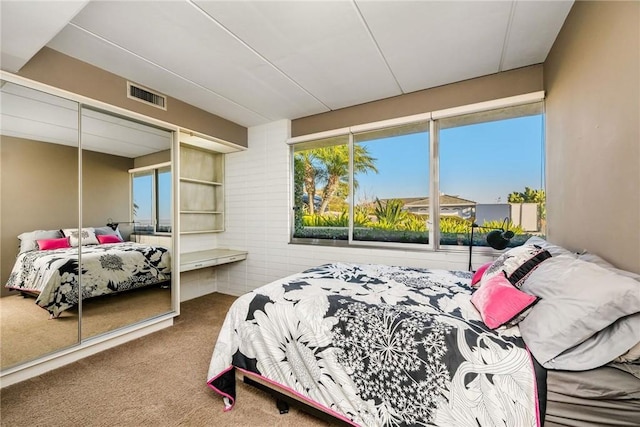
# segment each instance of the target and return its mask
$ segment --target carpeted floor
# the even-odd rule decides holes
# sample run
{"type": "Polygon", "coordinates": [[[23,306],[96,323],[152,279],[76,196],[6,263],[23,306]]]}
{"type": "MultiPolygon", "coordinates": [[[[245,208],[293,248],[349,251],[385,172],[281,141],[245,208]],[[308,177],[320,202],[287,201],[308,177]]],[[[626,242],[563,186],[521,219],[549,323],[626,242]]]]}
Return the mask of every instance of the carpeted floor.
{"type": "Polygon", "coordinates": [[[184,303],[174,326],[100,353],[40,376],[0,390],[1,396],[0,415],[1,425],[7,427],[34,426],[323,426],[327,424],[292,407],[288,414],[280,415],[276,409],[274,400],[265,393],[239,382],[236,407],[231,411],[224,413],[222,399],[206,386],[206,376],[214,344],[228,308],[236,297],[219,294],[211,294],[184,303]]]}
{"type": "MultiPolygon", "coordinates": [[[[0,365],[2,369],[15,365],[73,345],[78,342],[78,309],[74,308],[64,312],[56,319],[49,319],[49,314],[35,303],[35,298],[23,297],[17,294],[0,298],[0,332],[2,339],[0,343],[0,365]]],[[[82,337],[85,339],[171,311],[171,293],[169,289],[163,289],[157,286],[150,286],[145,288],[137,289],[126,292],[89,299],[83,302],[83,312],[82,337]]]]}

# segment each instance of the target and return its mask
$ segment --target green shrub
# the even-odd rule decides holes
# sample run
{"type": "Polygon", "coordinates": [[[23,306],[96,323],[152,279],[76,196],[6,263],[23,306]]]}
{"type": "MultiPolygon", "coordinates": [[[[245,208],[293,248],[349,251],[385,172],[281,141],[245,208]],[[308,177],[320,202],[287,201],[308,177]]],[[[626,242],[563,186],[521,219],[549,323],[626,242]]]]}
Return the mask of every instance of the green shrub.
{"type": "Polygon", "coordinates": [[[360,206],[356,206],[354,210],[354,227],[367,227],[371,225],[371,221],[369,216],[369,212],[367,208],[360,206]]]}
{"type": "Polygon", "coordinates": [[[408,215],[407,211],[403,210],[403,202],[397,199],[388,200],[384,203],[377,199],[376,200],[376,205],[374,210],[374,214],[377,220],[376,228],[392,230],[399,229],[400,224],[405,221],[408,215]]]}
{"type": "MultiPolygon", "coordinates": [[[[348,227],[348,211],[344,210],[339,215],[331,214],[324,214],[304,215],[302,218],[302,224],[306,227],[348,227]]],[[[366,226],[369,221],[367,215],[360,210],[356,210],[355,214],[354,223],[355,226],[366,226]]]]}
{"type": "Polygon", "coordinates": [[[321,215],[322,214],[307,215],[303,215],[302,222],[305,227],[348,227],[348,212],[343,212],[338,215],[327,214],[321,215]]]}
{"type": "Polygon", "coordinates": [[[407,230],[402,231],[376,228],[367,228],[363,229],[354,229],[354,239],[362,241],[387,242],[414,243],[427,244],[429,236],[428,232],[409,231],[407,230]]]}
{"type": "MultiPolygon", "coordinates": [[[[482,228],[483,227],[495,229],[502,229],[511,231],[517,235],[521,234],[525,234],[525,231],[519,226],[517,226],[510,221],[506,223],[502,221],[494,220],[492,221],[486,221],[482,224],[482,228]]],[[[490,232],[487,230],[483,230],[483,232],[490,232]]]]}
{"type": "Polygon", "coordinates": [[[399,229],[401,230],[419,232],[426,232],[427,228],[426,219],[423,217],[413,214],[409,214],[400,224],[399,229]]]}
{"type": "Polygon", "coordinates": [[[440,233],[451,233],[453,234],[458,233],[469,233],[471,226],[471,222],[456,216],[442,216],[440,219],[440,233]]]}

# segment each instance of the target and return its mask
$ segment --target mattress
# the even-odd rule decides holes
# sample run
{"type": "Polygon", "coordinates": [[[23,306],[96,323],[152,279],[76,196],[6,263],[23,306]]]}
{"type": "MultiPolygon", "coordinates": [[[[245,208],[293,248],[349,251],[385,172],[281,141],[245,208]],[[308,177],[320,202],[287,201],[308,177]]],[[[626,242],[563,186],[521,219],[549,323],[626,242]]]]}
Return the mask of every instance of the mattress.
{"type": "Polygon", "coordinates": [[[640,365],[626,364],[610,364],[599,368],[587,371],[561,371],[551,370],[547,371],[547,399],[545,423],[545,427],[567,426],[578,427],[613,426],[640,426],[640,365]]]}

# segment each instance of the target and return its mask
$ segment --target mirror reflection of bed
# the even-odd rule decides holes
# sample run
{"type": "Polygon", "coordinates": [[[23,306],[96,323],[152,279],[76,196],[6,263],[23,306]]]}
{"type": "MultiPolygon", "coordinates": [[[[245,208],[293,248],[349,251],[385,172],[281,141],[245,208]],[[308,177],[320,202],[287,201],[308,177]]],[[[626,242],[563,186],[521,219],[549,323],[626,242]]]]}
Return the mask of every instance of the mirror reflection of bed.
{"type": "MultiPolygon", "coordinates": [[[[154,226],[154,217],[132,217],[132,174],[139,170],[155,171],[154,165],[161,164],[170,176],[172,132],[79,104],[75,102],[3,81],[1,103],[2,121],[0,151],[2,162],[0,171],[2,222],[0,231],[2,255],[1,267],[2,295],[0,299],[2,344],[0,351],[2,370],[77,344],[84,340],[172,311],[170,258],[172,245],[171,229],[165,227],[152,246],[134,232],[134,219],[148,221],[154,226]],[[58,291],[48,304],[39,302],[33,295],[25,297],[18,291],[5,288],[21,251],[19,236],[39,230],[61,233],[53,238],[40,239],[46,247],[50,240],[68,240],[70,248],[53,248],[52,253],[68,251],[69,267],[81,257],[83,267],[79,276],[83,298],[79,303],[71,297],[65,304],[59,304],[65,293],[58,291]],[[108,220],[122,222],[113,232],[124,241],[116,243],[111,237],[95,241],[98,236],[73,240],[72,232],[79,230],[105,231],[108,220]],[[110,273],[110,277],[91,278],[95,270],[84,268],[92,262],[110,273]],[[115,248],[127,248],[137,264],[129,263],[115,248]],[[142,280],[141,271],[147,275],[142,280]]],[[[63,273],[50,273],[49,282],[61,282],[62,289],[74,282],[63,273]]],[[[34,249],[40,258],[45,256],[37,244],[34,249]]],[[[149,214],[155,215],[157,207],[149,208],[149,214]]],[[[36,292],[42,298],[43,292],[36,292]]]]}

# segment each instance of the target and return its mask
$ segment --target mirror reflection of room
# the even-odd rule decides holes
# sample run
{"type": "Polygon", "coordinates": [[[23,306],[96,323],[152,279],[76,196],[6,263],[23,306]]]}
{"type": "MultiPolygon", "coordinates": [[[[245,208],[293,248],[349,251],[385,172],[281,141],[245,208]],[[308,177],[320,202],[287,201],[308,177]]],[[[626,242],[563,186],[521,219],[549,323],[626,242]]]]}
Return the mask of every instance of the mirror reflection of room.
{"type": "Polygon", "coordinates": [[[81,338],[85,339],[171,311],[171,132],[133,120],[82,106],[81,138],[83,170],[82,187],[82,228],[90,233],[93,227],[96,234],[107,233],[116,237],[104,245],[83,245],[82,304],[81,338]],[[139,189],[136,176],[141,173],[148,177],[149,185],[139,189]]]}
{"type": "Polygon", "coordinates": [[[1,193],[2,295],[0,299],[2,344],[0,365],[3,370],[77,344],[83,340],[172,311],[171,284],[171,132],[108,113],[80,106],[75,102],[4,81],[2,87],[1,193]],[[143,219],[136,210],[133,195],[134,176],[142,171],[153,176],[151,205],[140,203],[139,209],[150,212],[147,223],[136,229],[136,221],[143,219]],[[155,195],[156,191],[164,194],[159,198],[155,195]]]}
{"type": "MultiPolygon", "coordinates": [[[[20,281],[13,269],[16,263],[31,262],[29,255],[37,250],[39,240],[53,240],[62,238],[60,229],[77,227],[79,222],[78,123],[79,105],[72,101],[3,81],[1,93],[1,140],[0,145],[1,171],[1,272],[0,331],[2,335],[1,361],[3,369],[76,344],[79,339],[79,326],[77,310],[61,313],[55,322],[49,321],[50,313],[34,303],[40,291],[35,284],[25,284],[23,292],[6,287],[20,287],[20,281]]],[[[77,254],[70,259],[77,262],[77,254]]]]}

